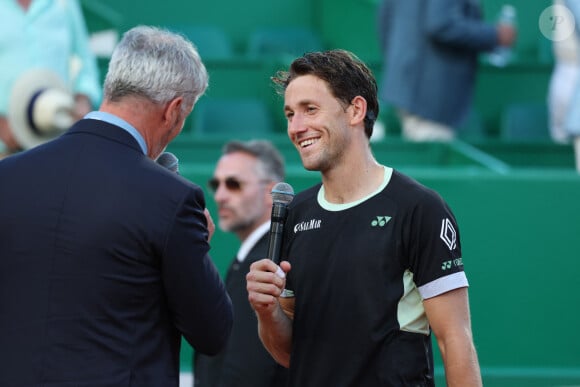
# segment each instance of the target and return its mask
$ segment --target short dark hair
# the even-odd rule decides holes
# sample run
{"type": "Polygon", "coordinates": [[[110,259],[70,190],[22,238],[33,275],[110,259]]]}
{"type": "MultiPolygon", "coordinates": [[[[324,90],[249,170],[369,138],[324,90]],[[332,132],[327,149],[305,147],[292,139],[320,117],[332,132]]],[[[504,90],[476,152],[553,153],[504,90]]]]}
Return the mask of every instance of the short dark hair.
{"type": "Polygon", "coordinates": [[[283,157],[277,148],[268,140],[252,140],[244,142],[236,140],[227,142],[223,147],[222,154],[224,155],[236,152],[243,152],[254,156],[259,160],[265,176],[262,176],[275,182],[280,182],[285,180],[285,169],[283,157]]]}
{"type": "Polygon", "coordinates": [[[367,113],[364,120],[365,128],[365,133],[370,140],[374,124],[379,114],[378,91],[376,80],[370,69],[354,54],[346,50],[336,49],[322,52],[309,52],[298,58],[292,62],[288,71],[279,71],[271,78],[278,88],[278,93],[283,94],[290,82],[297,77],[305,75],[313,75],[327,82],[332,93],[339,100],[349,105],[356,96],[362,96],[367,102],[367,113]]]}

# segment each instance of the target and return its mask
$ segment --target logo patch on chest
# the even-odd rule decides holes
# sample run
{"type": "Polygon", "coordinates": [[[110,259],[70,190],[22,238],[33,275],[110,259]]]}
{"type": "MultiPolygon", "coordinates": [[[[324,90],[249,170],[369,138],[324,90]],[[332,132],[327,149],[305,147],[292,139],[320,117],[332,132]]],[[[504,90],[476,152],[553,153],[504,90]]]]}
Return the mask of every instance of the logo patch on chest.
{"type": "Polygon", "coordinates": [[[371,221],[371,226],[374,227],[383,227],[390,221],[392,217],[388,216],[377,216],[376,218],[371,221]]]}
{"type": "Polygon", "coordinates": [[[310,220],[301,222],[295,225],[293,230],[295,234],[302,231],[307,231],[316,229],[320,229],[321,227],[322,220],[318,219],[312,219],[310,220]]]}

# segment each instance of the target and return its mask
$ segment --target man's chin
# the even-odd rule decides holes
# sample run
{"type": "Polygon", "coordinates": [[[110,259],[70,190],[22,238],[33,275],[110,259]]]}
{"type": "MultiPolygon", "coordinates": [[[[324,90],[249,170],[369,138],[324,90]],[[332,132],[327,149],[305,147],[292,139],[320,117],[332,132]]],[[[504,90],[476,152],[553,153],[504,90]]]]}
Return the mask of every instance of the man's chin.
{"type": "Polygon", "coordinates": [[[231,232],[235,231],[235,228],[230,224],[220,221],[218,226],[221,231],[226,232],[231,232]]]}

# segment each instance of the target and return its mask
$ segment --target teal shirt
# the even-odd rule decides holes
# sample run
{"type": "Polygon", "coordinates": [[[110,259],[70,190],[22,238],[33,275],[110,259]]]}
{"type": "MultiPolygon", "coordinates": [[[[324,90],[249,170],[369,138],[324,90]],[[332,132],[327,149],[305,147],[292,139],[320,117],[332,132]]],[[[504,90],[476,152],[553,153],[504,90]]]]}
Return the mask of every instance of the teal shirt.
{"type": "Polygon", "coordinates": [[[94,107],[100,105],[101,95],[100,81],[96,59],[89,47],[88,33],[82,11],[77,0],[33,0],[27,11],[20,7],[16,0],[0,0],[0,115],[6,115],[11,88],[16,79],[25,71],[35,68],[47,68],[57,73],[70,87],[75,94],[83,94],[89,97],[94,107]],[[80,64],[76,72],[72,63],[80,64]]]}

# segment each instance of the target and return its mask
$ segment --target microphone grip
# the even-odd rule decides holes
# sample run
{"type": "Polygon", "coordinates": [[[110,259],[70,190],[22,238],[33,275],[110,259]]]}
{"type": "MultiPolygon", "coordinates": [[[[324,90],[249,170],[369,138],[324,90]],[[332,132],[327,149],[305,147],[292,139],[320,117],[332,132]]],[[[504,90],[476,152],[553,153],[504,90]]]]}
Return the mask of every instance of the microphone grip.
{"type": "Polygon", "coordinates": [[[270,232],[269,244],[268,249],[268,258],[275,262],[277,265],[280,261],[280,255],[282,242],[283,226],[278,223],[271,223],[270,232]]]}
{"type": "Polygon", "coordinates": [[[274,203],[272,211],[271,223],[270,228],[268,248],[268,253],[267,257],[277,264],[279,264],[281,252],[283,237],[284,224],[287,214],[287,206],[283,204],[278,203],[274,203]]]}

